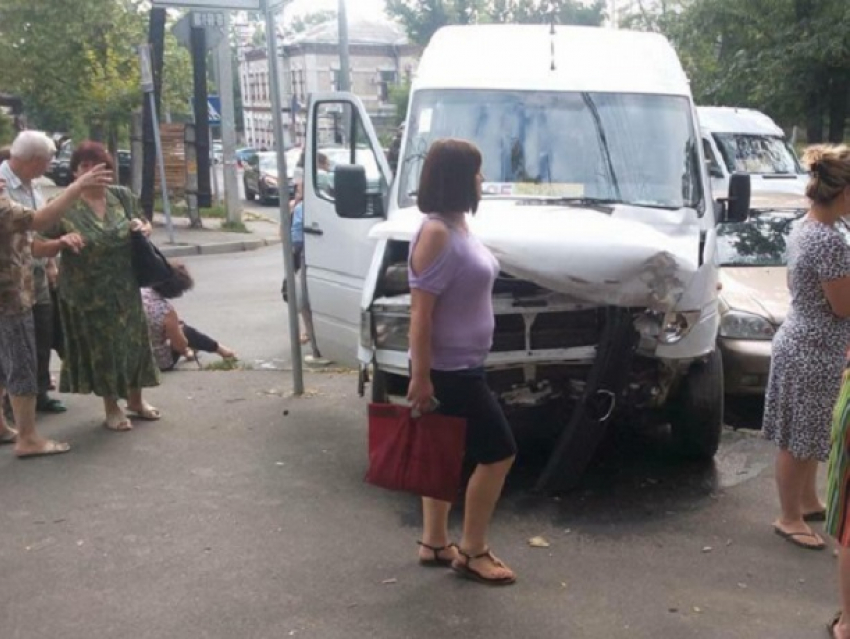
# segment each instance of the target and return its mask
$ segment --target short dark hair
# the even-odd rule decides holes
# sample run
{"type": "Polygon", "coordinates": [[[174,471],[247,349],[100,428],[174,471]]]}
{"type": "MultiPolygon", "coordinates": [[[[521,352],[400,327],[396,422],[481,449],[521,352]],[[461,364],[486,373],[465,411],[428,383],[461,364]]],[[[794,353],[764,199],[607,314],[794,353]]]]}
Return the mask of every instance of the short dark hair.
{"type": "Polygon", "coordinates": [[[465,140],[455,139],[439,139],[432,144],[425,159],[420,178],[417,199],[418,208],[424,213],[438,213],[477,212],[479,200],[478,176],[481,170],[482,162],[481,153],[475,145],[465,140]]]}
{"type": "Polygon", "coordinates": [[[10,159],[11,155],[11,147],[7,145],[0,148],[0,162],[6,161],[10,159]]]}
{"type": "Polygon", "coordinates": [[[195,282],[184,264],[177,262],[171,262],[172,273],[170,278],[160,283],[153,285],[151,288],[161,295],[163,298],[172,299],[182,296],[185,292],[193,288],[195,282]]]}
{"type": "Polygon", "coordinates": [[[97,142],[90,140],[85,140],[78,145],[73,152],[69,161],[71,173],[75,174],[80,165],[84,162],[90,162],[94,164],[104,164],[110,169],[114,169],[114,163],[111,156],[103,145],[97,142]]]}

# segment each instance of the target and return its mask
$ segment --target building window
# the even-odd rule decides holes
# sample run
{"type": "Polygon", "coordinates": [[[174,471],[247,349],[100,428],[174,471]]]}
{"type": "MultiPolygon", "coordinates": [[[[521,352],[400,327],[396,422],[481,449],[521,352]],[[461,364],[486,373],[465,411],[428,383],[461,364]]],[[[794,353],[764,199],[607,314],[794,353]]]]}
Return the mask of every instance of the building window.
{"type": "Polygon", "coordinates": [[[384,70],[379,71],[378,86],[378,96],[380,101],[385,103],[389,101],[389,88],[397,83],[397,73],[393,70],[388,71],[384,70]]]}

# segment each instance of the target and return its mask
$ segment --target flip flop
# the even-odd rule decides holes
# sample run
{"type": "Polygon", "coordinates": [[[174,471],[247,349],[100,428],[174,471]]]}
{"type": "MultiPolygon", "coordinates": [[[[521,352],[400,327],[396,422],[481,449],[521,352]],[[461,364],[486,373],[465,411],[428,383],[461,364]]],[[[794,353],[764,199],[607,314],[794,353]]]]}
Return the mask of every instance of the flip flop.
{"type": "Polygon", "coordinates": [[[126,432],[132,430],[132,425],[129,418],[125,415],[124,417],[113,424],[110,424],[108,417],[103,423],[103,427],[110,431],[117,432],[126,432]]]}
{"type": "Polygon", "coordinates": [[[790,543],[799,547],[809,550],[824,550],[826,546],[825,542],[822,541],[818,544],[807,544],[802,542],[800,538],[818,539],[814,532],[796,532],[792,533],[781,530],[779,527],[774,526],[775,533],[786,540],[790,543]]]}
{"type": "Polygon", "coordinates": [[[470,567],[469,563],[474,560],[487,557],[498,567],[506,567],[504,563],[495,557],[489,549],[476,555],[469,555],[458,547],[458,552],[464,560],[457,559],[452,562],[451,567],[459,576],[480,583],[492,586],[504,586],[514,584],[517,578],[513,575],[500,578],[493,578],[487,577],[480,572],[470,567]]]}
{"type": "Polygon", "coordinates": [[[61,443],[49,439],[44,449],[38,451],[23,453],[14,453],[18,459],[23,459],[55,455],[66,453],[70,451],[70,445],[66,443],[61,443]]]}
{"type": "Polygon", "coordinates": [[[822,522],[826,521],[826,516],[827,514],[825,509],[817,511],[815,511],[803,515],[803,521],[808,522],[822,522]]]}
{"type": "Polygon", "coordinates": [[[13,444],[17,442],[17,431],[13,431],[1,437],[0,438],[0,445],[9,445],[13,444]]]}
{"type": "Polygon", "coordinates": [[[836,639],[835,628],[840,621],[842,614],[841,610],[834,615],[834,617],[828,623],[826,627],[828,634],[831,639],[836,639]]]}
{"type": "Polygon", "coordinates": [[[127,416],[132,419],[136,419],[144,421],[157,421],[161,419],[160,411],[154,407],[150,406],[146,406],[138,411],[127,407],[127,416]]]}
{"type": "Polygon", "coordinates": [[[433,553],[433,558],[419,558],[419,564],[424,567],[450,567],[452,563],[453,559],[443,558],[439,556],[439,553],[452,547],[457,548],[457,544],[453,543],[450,543],[444,546],[432,546],[419,541],[415,542],[420,546],[429,550],[433,553]]]}

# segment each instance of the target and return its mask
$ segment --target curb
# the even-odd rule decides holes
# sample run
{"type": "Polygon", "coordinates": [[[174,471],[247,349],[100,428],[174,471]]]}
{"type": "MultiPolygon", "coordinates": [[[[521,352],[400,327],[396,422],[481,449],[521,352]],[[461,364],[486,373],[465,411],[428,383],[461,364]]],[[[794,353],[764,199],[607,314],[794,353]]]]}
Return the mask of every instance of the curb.
{"type": "Polygon", "coordinates": [[[229,242],[224,242],[204,244],[192,244],[178,245],[159,244],[158,248],[166,258],[186,257],[201,255],[215,255],[250,251],[269,246],[281,244],[281,240],[276,238],[263,239],[229,242]]]}

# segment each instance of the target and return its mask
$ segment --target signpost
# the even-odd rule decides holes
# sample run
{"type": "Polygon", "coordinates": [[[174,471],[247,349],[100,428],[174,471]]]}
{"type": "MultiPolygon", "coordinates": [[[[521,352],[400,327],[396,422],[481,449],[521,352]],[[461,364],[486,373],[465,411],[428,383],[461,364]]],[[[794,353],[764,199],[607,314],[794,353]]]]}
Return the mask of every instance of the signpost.
{"type": "Polygon", "coordinates": [[[174,234],[167,188],[165,166],[158,120],[155,105],[153,68],[151,58],[151,47],[149,43],[140,46],[138,50],[141,70],[141,89],[147,95],[150,102],[152,117],[154,139],[160,174],[160,181],[163,210],[165,215],[170,244],[174,244],[174,234]]]}
{"type": "MultiPolygon", "coordinates": [[[[299,332],[297,290],[290,232],[290,217],[288,195],[288,181],[286,168],[285,145],[281,116],[280,82],[275,14],[291,0],[152,0],[153,7],[166,7],[202,10],[227,10],[263,12],[265,16],[273,118],[272,118],[277,156],[280,195],[279,200],[284,266],[288,292],[289,333],[293,373],[293,389],[295,395],[302,395],[304,391],[302,358],[299,332]]],[[[201,94],[196,89],[196,96],[201,94]]]]}
{"type": "Polygon", "coordinates": [[[297,289],[290,231],[291,223],[289,208],[288,187],[284,138],[281,118],[282,108],[280,96],[280,82],[275,15],[278,8],[286,3],[280,0],[263,0],[266,26],[267,57],[269,61],[269,70],[272,110],[272,118],[279,179],[279,190],[280,222],[285,272],[288,294],[288,307],[294,391],[297,396],[303,394],[303,371],[298,319],[297,289]]]}
{"type": "Polygon", "coordinates": [[[213,193],[215,201],[218,202],[221,200],[217,174],[219,169],[216,165],[216,156],[215,152],[213,131],[212,127],[221,125],[221,100],[219,96],[215,95],[208,95],[207,100],[207,106],[209,134],[209,146],[212,159],[211,166],[213,193]]]}

